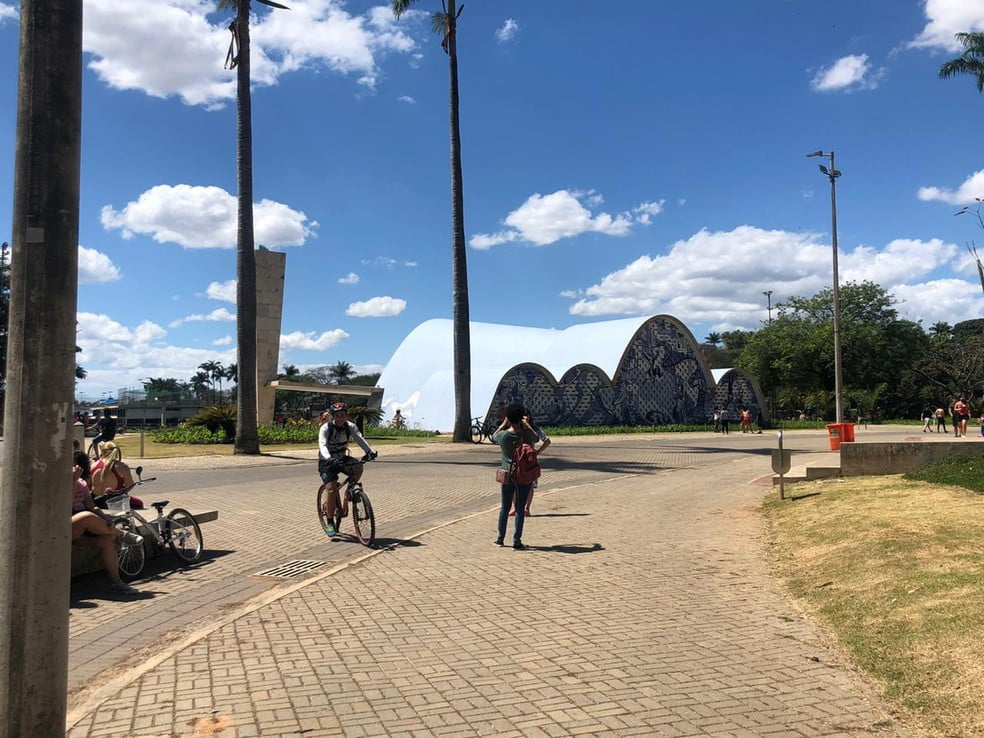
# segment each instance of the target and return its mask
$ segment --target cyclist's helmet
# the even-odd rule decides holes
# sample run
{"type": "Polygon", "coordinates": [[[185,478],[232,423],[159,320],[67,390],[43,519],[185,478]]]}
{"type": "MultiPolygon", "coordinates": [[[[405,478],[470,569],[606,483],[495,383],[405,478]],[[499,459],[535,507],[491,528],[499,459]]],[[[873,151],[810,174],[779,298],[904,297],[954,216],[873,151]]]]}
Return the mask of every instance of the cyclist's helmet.
{"type": "Polygon", "coordinates": [[[339,412],[347,411],[347,405],[342,402],[335,402],[329,406],[329,410],[332,415],[339,412]]]}

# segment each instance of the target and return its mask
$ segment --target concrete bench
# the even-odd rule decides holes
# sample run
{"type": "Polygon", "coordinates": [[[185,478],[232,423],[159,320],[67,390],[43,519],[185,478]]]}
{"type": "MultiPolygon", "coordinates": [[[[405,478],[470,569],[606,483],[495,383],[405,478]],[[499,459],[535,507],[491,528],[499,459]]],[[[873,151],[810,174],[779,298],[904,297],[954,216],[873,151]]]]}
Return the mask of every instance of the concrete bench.
{"type": "MultiPolygon", "coordinates": [[[[71,576],[75,576],[99,571],[103,568],[100,553],[97,548],[76,543],[72,545],[71,570],[71,576]]],[[[145,536],[144,544],[148,559],[152,558],[160,553],[160,550],[146,526],[141,525],[139,532],[145,536]]],[[[218,520],[218,510],[206,510],[202,511],[189,511],[199,525],[218,520]]]]}

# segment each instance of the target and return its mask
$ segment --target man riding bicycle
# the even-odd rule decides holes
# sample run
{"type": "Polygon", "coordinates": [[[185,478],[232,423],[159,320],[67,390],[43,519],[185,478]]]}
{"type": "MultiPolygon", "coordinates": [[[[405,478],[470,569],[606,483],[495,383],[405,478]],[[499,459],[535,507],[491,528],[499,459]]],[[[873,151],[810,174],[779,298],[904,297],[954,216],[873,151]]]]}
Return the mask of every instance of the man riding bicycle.
{"type": "MultiPolygon", "coordinates": [[[[343,470],[351,481],[358,481],[363,473],[364,462],[348,455],[348,441],[353,438],[367,456],[374,459],[378,455],[368,444],[355,424],[347,420],[347,404],[340,402],[332,403],[327,412],[321,414],[322,425],[319,430],[319,454],[318,471],[324,483],[329,489],[325,513],[327,521],[333,521],[337,507],[341,507],[341,516],[348,515],[347,500],[339,499],[339,473],[343,470]]],[[[336,533],[333,522],[329,522],[326,533],[331,537],[336,533]]]]}

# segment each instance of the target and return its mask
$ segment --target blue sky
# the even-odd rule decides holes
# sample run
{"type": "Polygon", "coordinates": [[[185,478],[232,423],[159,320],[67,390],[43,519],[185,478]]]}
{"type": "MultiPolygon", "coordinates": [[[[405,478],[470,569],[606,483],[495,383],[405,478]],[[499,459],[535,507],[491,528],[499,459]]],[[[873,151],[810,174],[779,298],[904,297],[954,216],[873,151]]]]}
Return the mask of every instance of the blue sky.
{"type": "MultiPolygon", "coordinates": [[[[900,313],[925,325],[981,317],[984,300],[967,244],[984,238],[973,218],[953,213],[984,194],[984,159],[979,146],[984,100],[969,77],[939,81],[938,65],[959,52],[953,33],[984,30],[984,0],[692,0],[624,0],[611,6],[582,0],[470,0],[459,21],[459,52],[466,233],[472,320],[554,328],[633,315],[672,314],[702,340],[710,331],[759,328],[767,317],[765,290],[774,304],[791,295],[810,295],[832,284],[829,183],[806,152],[836,151],[841,280],[876,280],[903,302],[900,313]]],[[[380,370],[413,327],[433,317],[451,317],[447,59],[428,21],[440,0],[422,0],[398,23],[386,3],[333,0],[285,0],[292,10],[272,12],[254,3],[254,183],[257,243],[288,253],[280,363],[306,367],[346,361],[363,370],[380,370]]],[[[91,399],[157,376],[187,380],[203,361],[235,362],[235,75],[223,69],[230,16],[199,0],[86,1],[78,343],[89,376],[77,390],[91,399]]],[[[12,201],[19,5],[0,0],[0,238],[9,239],[12,201]]]]}

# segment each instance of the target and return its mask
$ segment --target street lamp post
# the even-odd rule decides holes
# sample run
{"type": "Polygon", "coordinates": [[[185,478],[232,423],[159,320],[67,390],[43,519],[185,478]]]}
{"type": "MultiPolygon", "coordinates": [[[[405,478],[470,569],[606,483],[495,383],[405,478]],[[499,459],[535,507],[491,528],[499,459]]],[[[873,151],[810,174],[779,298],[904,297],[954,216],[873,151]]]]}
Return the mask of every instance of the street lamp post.
{"type": "Polygon", "coordinates": [[[840,296],[838,270],[838,249],[836,203],[836,178],[840,176],[841,172],[835,168],[834,151],[826,152],[819,150],[806,155],[808,157],[821,157],[829,159],[829,168],[821,164],[819,166],[820,172],[829,178],[831,193],[832,242],[833,258],[833,319],[834,341],[835,375],[835,405],[836,423],[843,423],[842,386],[842,356],[840,326],[840,296]]]}
{"type": "Polygon", "coordinates": [[[768,323],[771,326],[772,318],[771,295],[773,292],[773,290],[767,290],[761,293],[767,297],[768,323]]]}

